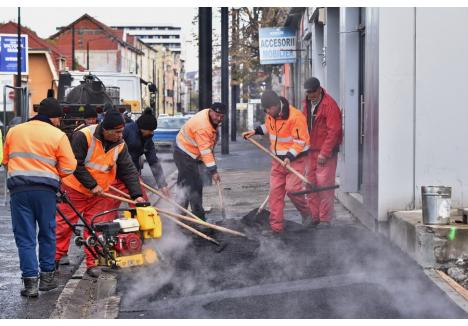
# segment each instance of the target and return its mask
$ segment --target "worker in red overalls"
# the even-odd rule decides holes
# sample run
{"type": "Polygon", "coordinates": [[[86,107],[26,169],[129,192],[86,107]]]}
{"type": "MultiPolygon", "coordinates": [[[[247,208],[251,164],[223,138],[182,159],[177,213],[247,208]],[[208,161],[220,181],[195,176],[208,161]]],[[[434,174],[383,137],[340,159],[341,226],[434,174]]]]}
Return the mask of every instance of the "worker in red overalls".
{"type": "MultiPolygon", "coordinates": [[[[334,99],[320,85],[318,78],[313,77],[305,81],[304,85],[306,96],[303,102],[303,111],[306,117],[310,136],[310,148],[309,157],[307,161],[307,176],[311,183],[317,187],[330,186],[335,184],[338,151],[342,140],[342,117],[340,109],[334,99]]],[[[334,190],[328,190],[309,194],[308,199],[313,221],[313,224],[323,223],[328,226],[332,218],[333,214],[334,190]]]]}
{"type": "Polygon", "coordinates": [[[305,196],[290,196],[289,193],[303,190],[303,183],[297,176],[286,169],[285,166],[287,165],[304,175],[306,161],[309,148],[309,138],[306,121],[302,112],[292,106],[284,97],[280,97],[273,91],[266,91],[262,94],[261,103],[267,114],[265,119],[265,123],[251,131],[244,132],[242,137],[247,138],[257,134],[263,135],[268,133],[270,140],[270,151],[284,161],[282,164],[273,159],[270,177],[270,195],[269,199],[270,217],[270,225],[273,232],[277,234],[283,232],[284,226],[284,217],[283,212],[285,204],[284,200],[286,193],[302,216],[303,221],[307,221],[311,220],[310,212],[305,196]]]}

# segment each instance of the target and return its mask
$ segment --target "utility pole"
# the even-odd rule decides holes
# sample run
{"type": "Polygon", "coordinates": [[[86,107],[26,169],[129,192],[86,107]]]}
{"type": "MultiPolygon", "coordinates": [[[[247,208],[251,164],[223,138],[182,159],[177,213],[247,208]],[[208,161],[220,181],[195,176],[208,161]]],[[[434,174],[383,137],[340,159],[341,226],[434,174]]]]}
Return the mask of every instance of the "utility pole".
{"type": "Polygon", "coordinates": [[[72,25],[72,70],[75,70],[75,31],[74,22],[72,25]]]}
{"type": "Polygon", "coordinates": [[[209,107],[212,103],[212,14],[211,7],[199,7],[199,31],[198,35],[199,39],[199,111],[209,107]]]}
{"type": "MultiPolygon", "coordinates": [[[[229,44],[228,39],[229,35],[228,30],[229,26],[228,7],[222,7],[221,10],[221,102],[229,108],[229,73],[228,60],[229,44]]],[[[229,109],[226,115],[225,113],[223,124],[221,126],[222,130],[221,135],[221,154],[229,154],[229,109]]]]}
{"type": "MultiPolygon", "coordinates": [[[[22,66],[21,53],[21,14],[20,7],[18,7],[18,11],[17,34],[17,68],[16,83],[16,87],[18,87],[16,90],[16,95],[15,99],[16,107],[16,116],[22,117],[21,116],[21,108],[22,102],[21,93],[22,93],[20,88],[22,83],[22,75],[21,71],[22,66]]],[[[3,122],[6,124],[6,121],[3,122]]]]}
{"type": "Polygon", "coordinates": [[[232,8],[232,26],[231,35],[232,39],[231,50],[231,58],[232,62],[231,67],[231,141],[236,141],[237,127],[237,110],[236,105],[238,101],[238,97],[237,96],[239,88],[239,83],[237,73],[237,66],[236,62],[237,58],[236,53],[237,55],[239,40],[239,10],[232,8]]]}

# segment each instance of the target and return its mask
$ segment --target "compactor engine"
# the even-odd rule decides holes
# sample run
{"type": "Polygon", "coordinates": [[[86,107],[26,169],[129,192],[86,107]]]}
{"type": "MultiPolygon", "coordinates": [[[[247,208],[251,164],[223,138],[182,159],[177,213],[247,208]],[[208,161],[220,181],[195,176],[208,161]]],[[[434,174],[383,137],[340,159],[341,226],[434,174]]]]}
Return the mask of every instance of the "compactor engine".
{"type": "Polygon", "coordinates": [[[123,211],[124,215],[109,222],[94,223],[92,221],[91,226],[95,232],[95,236],[91,235],[84,240],[88,246],[96,248],[96,252],[102,252],[107,254],[98,254],[96,261],[97,265],[106,266],[115,266],[123,268],[156,263],[159,259],[158,255],[153,245],[150,245],[151,239],[159,239],[162,235],[162,224],[159,216],[155,208],[146,203],[133,208],[113,210],[101,213],[93,217],[93,221],[97,220],[100,216],[117,211],[123,211]]]}

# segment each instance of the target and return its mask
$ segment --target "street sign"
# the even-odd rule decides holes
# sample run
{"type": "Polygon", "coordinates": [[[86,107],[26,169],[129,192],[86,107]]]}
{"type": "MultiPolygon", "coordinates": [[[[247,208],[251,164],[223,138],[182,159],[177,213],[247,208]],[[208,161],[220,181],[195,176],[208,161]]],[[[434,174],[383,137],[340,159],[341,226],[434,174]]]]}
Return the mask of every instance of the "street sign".
{"type": "MultiPolygon", "coordinates": [[[[17,35],[13,34],[0,34],[0,74],[17,74],[17,35]]],[[[21,73],[28,75],[28,35],[21,34],[21,73]]]]}
{"type": "Polygon", "coordinates": [[[296,37],[295,32],[292,28],[277,27],[272,28],[260,28],[259,34],[260,56],[260,64],[275,64],[294,63],[296,60],[296,37]]]}

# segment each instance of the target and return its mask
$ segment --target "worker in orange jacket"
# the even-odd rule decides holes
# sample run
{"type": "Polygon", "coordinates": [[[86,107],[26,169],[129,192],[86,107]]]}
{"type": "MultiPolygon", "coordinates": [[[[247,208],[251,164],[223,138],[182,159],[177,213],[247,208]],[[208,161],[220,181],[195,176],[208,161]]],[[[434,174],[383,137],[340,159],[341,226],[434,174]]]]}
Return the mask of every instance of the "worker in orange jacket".
{"type": "Polygon", "coordinates": [[[221,124],[224,118],[226,111],[226,106],[221,103],[213,103],[210,108],[202,110],[196,114],[186,122],[179,132],[176,138],[176,145],[174,149],[174,161],[178,169],[178,175],[177,184],[179,188],[185,190],[181,198],[177,200],[187,209],[189,202],[193,213],[201,219],[205,220],[205,212],[202,203],[203,184],[199,169],[199,164],[204,164],[207,170],[211,175],[213,182],[220,182],[220,177],[218,173],[215,158],[213,151],[218,137],[218,128],[221,124]]]}
{"type": "Polygon", "coordinates": [[[287,101],[284,97],[280,97],[273,91],[266,91],[262,94],[261,103],[267,114],[265,119],[265,123],[253,130],[242,133],[244,138],[248,138],[254,135],[269,135],[271,152],[283,160],[282,165],[273,159],[270,177],[270,194],[269,198],[270,218],[270,224],[271,228],[274,233],[282,233],[284,228],[284,219],[283,212],[285,203],[284,200],[286,193],[300,213],[304,224],[308,223],[311,218],[310,211],[305,196],[290,196],[289,193],[303,190],[303,183],[297,176],[287,170],[285,166],[289,166],[304,175],[305,170],[305,162],[309,148],[309,135],[307,129],[307,124],[304,115],[287,101]]]}
{"type": "MultiPolygon", "coordinates": [[[[83,212],[84,218],[89,224],[93,216],[111,208],[114,200],[99,196],[108,191],[109,187],[116,177],[123,181],[132,199],[138,202],[144,202],[140,185],[138,172],[131,159],[126,145],[123,141],[124,120],[121,114],[115,109],[111,109],[106,112],[101,124],[86,127],[73,134],[72,146],[77,162],[77,167],[75,173],[63,180],[62,189],[68,196],[73,204],[79,212],[83,212]]],[[[56,217],[57,229],[57,242],[55,259],[57,264],[68,249],[72,231],[58,213],[56,217]]],[[[99,277],[100,270],[95,264],[95,260],[89,251],[85,248],[86,256],[87,274],[92,277],[99,277]]],[[[72,223],[76,223],[78,218],[72,209],[65,202],[57,205],[72,223]]],[[[104,215],[95,222],[103,222],[114,217],[104,215]]],[[[87,238],[89,234],[88,230],[84,228],[84,237],[87,238]]]]}
{"type": "Polygon", "coordinates": [[[56,243],[55,230],[56,194],[59,187],[60,179],[73,173],[76,167],[77,163],[66,134],[57,128],[60,124],[60,119],[63,113],[58,101],[53,98],[45,98],[39,105],[38,114],[29,120],[10,129],[6,137],[3,163],[8,168],[7,184],[11,197],[10,201],[13,231],[19,255],[20,266],[24,287],[21,291],[21,296],[32,297],[38,297],[38,290],[45,291],[51,290],[57,287],[57,282],[54,276],[55,272],[54,256],[56,243]],[[39,265],[36,253],[36,242],[39,242],[39,265]],[[37,280],[40,267],[39,287],[37,280]],[[35,233],[38,226],[39,232],[35,233]]]}

